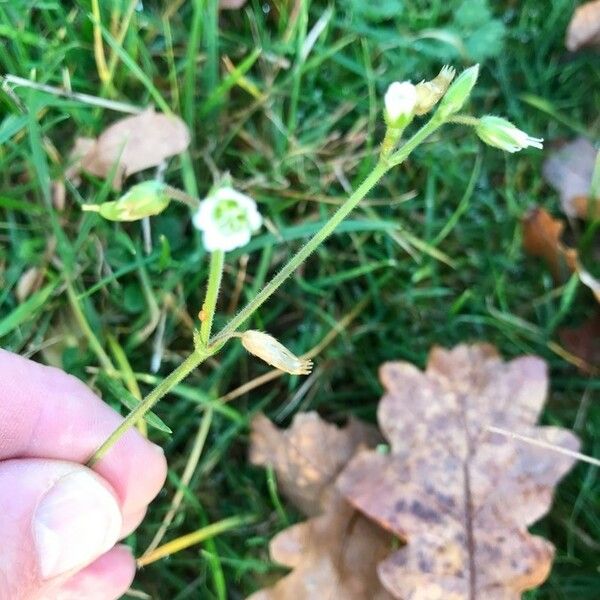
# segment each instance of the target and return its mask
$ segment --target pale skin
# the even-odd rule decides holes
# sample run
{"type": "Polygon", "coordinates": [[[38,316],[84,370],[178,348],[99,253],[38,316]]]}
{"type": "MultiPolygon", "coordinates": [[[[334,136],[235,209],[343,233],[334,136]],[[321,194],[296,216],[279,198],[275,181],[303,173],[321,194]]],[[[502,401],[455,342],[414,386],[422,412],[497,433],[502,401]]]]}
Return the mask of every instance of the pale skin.
{"type": "Polygon", "coordinates": [[[57,369],[44,366],[0,349],[0,600],[111,600],[119,598],[130,587],[135,571],[135,562],[129,549],[117,542],[136,528],[143,519],[149,504],[163,486],[166,474],[166,462],[161,449],[143,438],[135,429],[130,430],[117,442],[108,455],[96,464],[93,471],[84,465],[96,449],[123,419],[79,380],[57,369]]]}

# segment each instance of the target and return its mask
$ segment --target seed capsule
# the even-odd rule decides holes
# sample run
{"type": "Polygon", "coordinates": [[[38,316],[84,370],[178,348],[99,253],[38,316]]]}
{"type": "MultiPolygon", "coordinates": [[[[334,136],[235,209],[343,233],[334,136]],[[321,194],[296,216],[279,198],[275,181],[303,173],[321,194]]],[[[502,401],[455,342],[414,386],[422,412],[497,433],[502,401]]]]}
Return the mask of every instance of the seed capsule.
{"type": "Polygon", "coordinates": [[[446,92],[456,73],[455,68],[448,66],[444,66],[438,75],[433,79],[429,81],[424,81],[416,85],[417,99],[415,110],[415,115],[422,115],[428,113],[439,102],[446,92]]]}
{"type": "Polygon", "coordinates": [[[292,353],[276,339],[271,335],[255,330],[248,330],[241,335],[241,342],[245,349],[250,353],[260,358],[265,362],[270,365],[289,374],[306,375],[310,373],[312,369],[312,361],[298,357],[292,353]]]}

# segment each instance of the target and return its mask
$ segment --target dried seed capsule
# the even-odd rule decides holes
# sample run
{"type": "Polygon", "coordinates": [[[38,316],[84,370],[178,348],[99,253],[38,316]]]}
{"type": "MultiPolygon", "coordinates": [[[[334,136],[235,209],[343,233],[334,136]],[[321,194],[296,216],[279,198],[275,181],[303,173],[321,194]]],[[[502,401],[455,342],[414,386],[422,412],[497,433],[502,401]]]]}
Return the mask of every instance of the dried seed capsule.
{"type": "Polygon", "coordinates": [[[446,65],[435,78],[429,81],[424,81],[416,85],[417,99],[415,110],[415,115],[422,115],[428,113],[439,102],[446,92],[456,73],[454,68],[446,65]]]}
{"type": "Polygon", "coordinates": [[[290,374],[305,375],[310,373],[312,368],[312,360],[304,359],[296,356],[271,335],[255,330],[248,330],[241,335],[242,344],[248,352],[260,358],[268,364],[274,367],[290,374]]]}

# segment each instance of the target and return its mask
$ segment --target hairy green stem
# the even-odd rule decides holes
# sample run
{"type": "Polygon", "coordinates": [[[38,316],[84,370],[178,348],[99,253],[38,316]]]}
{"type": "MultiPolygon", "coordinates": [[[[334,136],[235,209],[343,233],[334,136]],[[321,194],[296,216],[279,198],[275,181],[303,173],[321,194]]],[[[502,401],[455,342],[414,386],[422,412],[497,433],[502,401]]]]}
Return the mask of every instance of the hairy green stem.
{"type": "Polygon", "coordinates": [[[406,142],[398,151],[387,158],[381,159],[363,182],[327,222],[288,262],[238,314],[216,335],[210,341],[210,347],[217,346],[225,340],[253,314],[283,283],[298,267],[336,228],[390,169],[404,161],[417,146],[421,143],[444,123],[434,117],[406,142]]]}
{"type": "Polygon", "coordinates": [[[211,334],[213,320],[224,267],[224,258],[225,254],[223,250],[216,250],[211,253],[209,273],[206,295],[202,307],[201,316],[200,339],[206,346],[211,334]]]}
{"type": "Polygon", "coordinates": [[[169,185],[165,185],[165,191],[168,196],[172,199],[187,205],[191,210],[198,210],[199,202],[198,198],[194,197],[179,189],[169,185]]]}
{"type": "Polygon", "coordinates": [[[188,376],[187,375],[203,362],[210,354],[206,351],[195,350],[173,371],[155,388],[136,406],[98,449],[94,453],[86,465],[91,468],[95,466],[108,452],[121,437],[125,433],[132,427],[165,395],[175,386],[188,376]]]}
{"type": "Polygon", "coordinates": [[[448,118],[448,122],[453,123],[465,125],[474,127],[479,123],[479,119],[468,115],[464,115],[458,114],[459,115],[454,115],[448,118]]]}

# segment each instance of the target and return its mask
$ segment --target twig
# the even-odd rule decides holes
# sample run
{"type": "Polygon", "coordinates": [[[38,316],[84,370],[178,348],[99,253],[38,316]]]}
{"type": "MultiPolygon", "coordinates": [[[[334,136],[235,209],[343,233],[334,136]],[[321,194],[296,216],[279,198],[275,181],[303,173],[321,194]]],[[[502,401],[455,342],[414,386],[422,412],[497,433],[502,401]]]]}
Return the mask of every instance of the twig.
{"type": "Polygon", "coordinates": [[[492,426],[488,426],[486,429],[491,432],[499,434],[510,438],[519,440],[530,444],[536,446],[556,452],[596,466],[600,467],[600,460],[566,448],[545,442],[541,440],[513,432],[492,426]]]}

